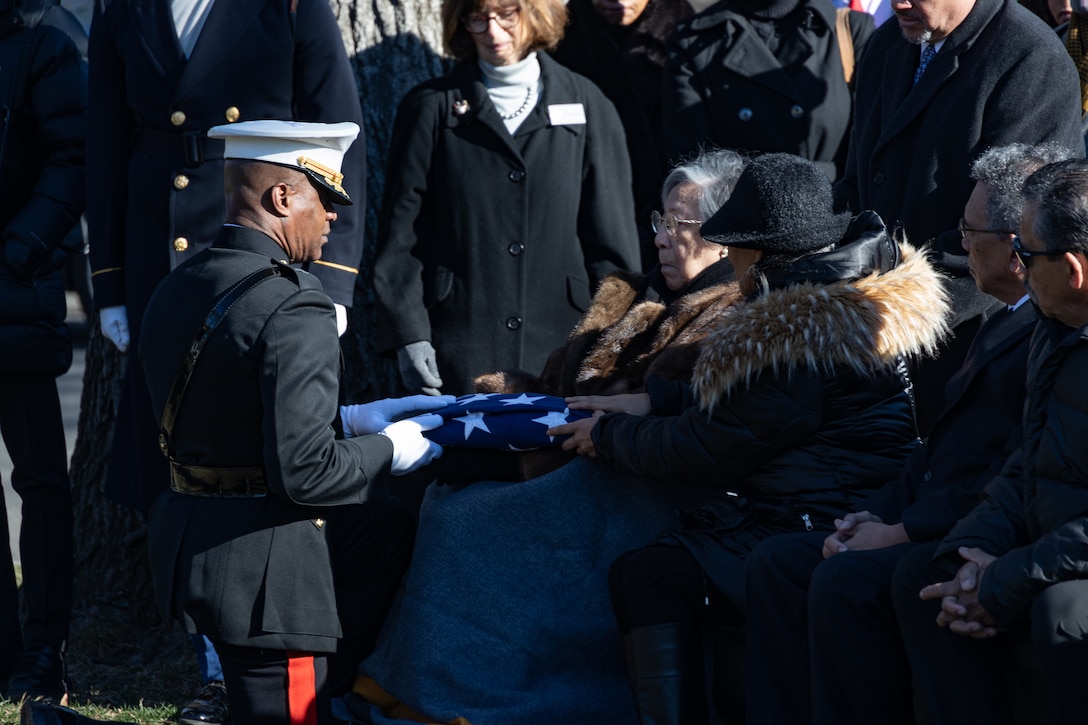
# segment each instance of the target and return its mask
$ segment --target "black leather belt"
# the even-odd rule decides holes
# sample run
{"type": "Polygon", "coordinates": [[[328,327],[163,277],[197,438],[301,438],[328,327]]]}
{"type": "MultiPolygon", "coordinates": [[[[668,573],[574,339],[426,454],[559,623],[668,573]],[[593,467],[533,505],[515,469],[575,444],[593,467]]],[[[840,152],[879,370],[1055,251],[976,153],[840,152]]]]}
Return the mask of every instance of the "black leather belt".
{"type": "Polygon", "coordinates": [[[224,141],[220,139],[210,139],[202,131],[193,131],[163,132],[150,129],[141,129],[138,133],[136,147],[138,151],[151,155],[184,162],[186,166],[193,167],[198,166],[205,161],[224,159],[224,141]]]}
{"type": "Polygon", "coordinates": [[[185,494],[214,497],[246,497],[253,498],[264,497],[269,494],[263,467],[210,467],[190,466],[170,460],[171,474],[171,489],[176,492],[185,494]]]}

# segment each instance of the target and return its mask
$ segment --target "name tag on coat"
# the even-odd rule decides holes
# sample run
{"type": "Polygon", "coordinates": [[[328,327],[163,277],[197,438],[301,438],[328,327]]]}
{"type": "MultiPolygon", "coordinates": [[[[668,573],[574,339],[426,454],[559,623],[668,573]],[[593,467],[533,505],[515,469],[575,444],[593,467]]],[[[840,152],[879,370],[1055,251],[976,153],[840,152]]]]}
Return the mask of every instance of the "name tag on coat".
{"type": "Polygon", "coordinates": [[[552,126],[573,125],[582,125],[586,124],[586,117],[583,103],[573,103],[571,104],[553,104],[548,106],[549,121],[552,126]]]}

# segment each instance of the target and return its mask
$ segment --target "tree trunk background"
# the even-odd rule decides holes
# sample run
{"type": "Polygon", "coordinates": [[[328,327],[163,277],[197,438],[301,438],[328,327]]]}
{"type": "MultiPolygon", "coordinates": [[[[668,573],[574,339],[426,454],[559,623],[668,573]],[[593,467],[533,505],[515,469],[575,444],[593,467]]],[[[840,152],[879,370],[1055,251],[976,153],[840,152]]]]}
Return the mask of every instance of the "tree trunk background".
{"type": "MultiPolygon", "coordinates": [[[[370,281],[388,145],[394,116],[401,98],[416,84],[447,71],[450,65],[441,59],[440,0],[329,0],[339,22],[346,48],[359,85],[367,148],[366,244],[348,333],[341,340],[345,360],[344,391],[348,401],[361,402],[397,393],[396,366],[373,353],[374,297],[370,281]]],[[[137,626],[151,626],[155,621],[146,549],[146,531],[144,517],[105,500],[103,490],[122,372],[121,356],[99,333],[96,313],[88,318],[89,338],[77,439],[72,461],[72,480],[75,521],[76,568],[75,589],[76,607],[85,611],[107,606],[123,613],[137,626]]]]}

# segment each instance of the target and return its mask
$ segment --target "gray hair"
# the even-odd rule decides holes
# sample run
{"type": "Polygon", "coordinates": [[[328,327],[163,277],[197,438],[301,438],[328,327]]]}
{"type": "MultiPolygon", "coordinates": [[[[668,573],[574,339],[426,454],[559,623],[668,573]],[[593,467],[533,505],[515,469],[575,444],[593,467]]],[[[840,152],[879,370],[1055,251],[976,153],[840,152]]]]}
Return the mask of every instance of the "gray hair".
{"type": "Polygon", "coordinates": [[[702,220],[708,220],[728,199],[747,161],[744,157],[731,150],[717,150],[702,152],[698,157],[681,163],[674,167],[666,177],[662,187],[661,197],[663,205],[672,191],[681,184],[688,183],[694,184],[700,190],[698,207],[702,220]]]}
{"type": "Polygon", "coordinates": [[[1051,250],[1072,250],[1088,255],[1088,159],[1071,159],[1043,167],[1031,175],[1025,183],[1022,194],[1024,202],[1037,205],[1033,228],[1034,234],[1051,250]]]}
{"type": "Polygon", "coordinates": [[[1071,150],[1055,143],[1048,143],[1034,146],[1019,143],[991,148],[978,157],[972,165],[970,175],[972,180],[986,184],[989,192],[986,211],[989,216],[989,228],[1017,233],[1022,213],[1022,200],[1021,191],[1027,178],[1044,166],[1071,158],[1073,154],[1071,150]]]}

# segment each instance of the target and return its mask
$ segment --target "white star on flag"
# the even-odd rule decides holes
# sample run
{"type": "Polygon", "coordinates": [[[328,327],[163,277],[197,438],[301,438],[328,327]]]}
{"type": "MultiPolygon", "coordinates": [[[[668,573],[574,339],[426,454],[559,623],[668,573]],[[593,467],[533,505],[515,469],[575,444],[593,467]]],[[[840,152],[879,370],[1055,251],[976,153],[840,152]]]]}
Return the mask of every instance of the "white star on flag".
{"type": "MultiPolygon", "coordinates": [[[[563,412],[552,411],[541,417],[532,419],[532,422],[541,424],[549,428],[565,424],[568,422],[569,409],[565,408],[563,412]]],[[[554,441],[554,436],[548,436],[550,441],[554,441]]]]}
{"type": "Polygon", "coordinates": [[[456,405],[467,406],[473,402],[484,401],[497,394],[482,394],[478,393],[471,396],[464,396],[456,401],[456,405]]]}
{"type": "Polygon", "coordinates": [[[457,422],[462,422],[465,426],[464,434],[465,440],[468,440],[472,432],[477,429],[483,430],[484,432],[491,433],[484,420],[484,413],[480,412],[473,412],[461,417],[454,418],[457,422]]]}
{"type": "Polygon", "coordinates": [[[531,406],[536,401],[544,399],[544,396],[531,397],[525,393],[523,393],[518,397],[498,401],[507,406],[512,405],[527,405],[531,406]]]}

